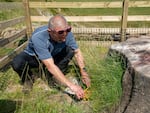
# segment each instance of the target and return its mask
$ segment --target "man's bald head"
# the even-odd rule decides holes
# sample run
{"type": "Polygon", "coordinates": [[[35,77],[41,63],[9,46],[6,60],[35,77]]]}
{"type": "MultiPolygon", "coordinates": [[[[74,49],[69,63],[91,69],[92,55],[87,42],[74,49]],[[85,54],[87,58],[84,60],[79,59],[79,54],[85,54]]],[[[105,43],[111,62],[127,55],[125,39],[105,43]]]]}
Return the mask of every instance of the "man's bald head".
{"type": "Polygon", "coordinates": [[[50,19],[48,25],[49,28],[54,29],[56,27],[64,27],[68,25],[68,24],[65,18],[61,15],[56,15],[51,18],[50,19]]]}

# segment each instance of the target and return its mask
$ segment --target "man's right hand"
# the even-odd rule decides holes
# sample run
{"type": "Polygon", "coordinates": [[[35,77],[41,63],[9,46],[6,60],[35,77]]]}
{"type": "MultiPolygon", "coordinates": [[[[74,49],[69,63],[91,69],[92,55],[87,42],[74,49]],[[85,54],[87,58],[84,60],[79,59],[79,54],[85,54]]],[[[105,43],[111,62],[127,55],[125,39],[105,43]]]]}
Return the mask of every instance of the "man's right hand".
{"type": "Polygon", "coordinates": [[[76,97],[77,95],[77,99],[82,99],[84,96],[84,90],[78,85],[72,84],[70,87],[70,88],[74,93],[75,91],[76,97]]]}
{"type": "Polygon", "coordinates": [[[70,82],[64,75],[58,67],[54,64],[54,60],[51,58],[47,59],[42,61],[45,65],[49,71],[54,77],[56,79],[59,81],[63,84],[69,87],[76,95],[78,99],[82,99],[84,96],[84,92],[82,88],[78,85],[76,85],[70,82]]]}

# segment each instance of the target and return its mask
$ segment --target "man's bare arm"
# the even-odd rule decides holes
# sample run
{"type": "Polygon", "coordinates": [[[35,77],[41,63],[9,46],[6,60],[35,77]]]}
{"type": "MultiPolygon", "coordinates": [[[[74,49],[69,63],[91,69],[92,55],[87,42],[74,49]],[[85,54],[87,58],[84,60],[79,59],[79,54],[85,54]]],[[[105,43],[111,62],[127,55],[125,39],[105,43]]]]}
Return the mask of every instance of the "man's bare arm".
{"type": "Polygon", "coordinates": [[[83,56],[80,50],[81,49],[77,49],[76,51],[75,49],[75,58],[77,62],[80,69],[81,71],[85,66],[83,56]]]}
{"type": "Polygon", "coordinates": [[[88,87],[90,87],[91,83],[91,81],[88,74],[85,69],[85,65],[83,56],[80,50],[81,49],[77,49],[76,51],[75,49],[75,58],[78,65],[79,66],[82,79],[82,82],[88,87]]]}
{"type": "Polygon", "coordinates": [[[83,89],[79,86],[72,83],[67,79],[61,71],[54,63],[53,59],[51,58],[44,60],[41,61],[44,63],[48,70],[54,77],[56,79],[63,84],[67,86],[73,91],[74,91],[78,99],[80,99],[84,97],[84,93],[83,89]]]}

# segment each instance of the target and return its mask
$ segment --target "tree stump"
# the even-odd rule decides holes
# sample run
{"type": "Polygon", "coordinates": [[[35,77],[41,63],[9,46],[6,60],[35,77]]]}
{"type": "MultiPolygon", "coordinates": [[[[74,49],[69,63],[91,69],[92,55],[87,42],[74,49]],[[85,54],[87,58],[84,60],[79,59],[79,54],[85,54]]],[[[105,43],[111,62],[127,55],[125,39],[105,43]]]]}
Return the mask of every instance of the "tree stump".
{"type": "Polygon", "coordinates": [[[142,36],[138,38],[131,38],[124,42],[117,44],[111,46],[110,51],[111,53],[116,52],[114,53],[119,53],[127,62],[126,66],[126,70],[122,78],[122,87],[123,91],[122,96],[119,107],[115,109],[118,109],[114,112],[117,113],[149,113],[150,109],[150,36],[142,36]]]}

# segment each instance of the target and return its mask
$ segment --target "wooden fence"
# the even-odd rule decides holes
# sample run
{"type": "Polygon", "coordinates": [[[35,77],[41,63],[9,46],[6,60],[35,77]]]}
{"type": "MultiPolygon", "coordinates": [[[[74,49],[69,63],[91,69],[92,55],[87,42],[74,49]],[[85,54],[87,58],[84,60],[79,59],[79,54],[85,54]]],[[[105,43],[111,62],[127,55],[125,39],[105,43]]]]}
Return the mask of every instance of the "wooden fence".
{"type": "MultiPolygon", "coordinates": [[[[27,28],[22,30],[18,33],[13,35],[13,36],[8,37],[5,39],[0,40],[0,47],[1,47],[20,37],[22,37],[26,35],[30,36],[32,31],[32,22],[46,22],[48,21],[50,17],[44,16],[34,16],[30,15],[30,9],[33,8],[122,8],[123,6],[123,10],[122,15],[118,16],[72,16],[66,16],[67,20],[70,22],[98,22],[102,21],[109,22],[118,22],[122,21],[122,26],[119,28],[115,28],[110,31],[109,28],[73,28],[73,32],[78,33],[103,33],[116,33],[121,31],[123,33],[122,34],[129,30],[130,30],[130,28],[126,28],[127,21],[150,21],[150,15],[128,15],[127,11],[128,7],[150,7],[150,1],[132,1],[124,0],[124,2],[99,2],[30,2],[27,0],[23,0],[23,3],[25,8],[26,14],[24,18],[24,16],[9,20],[0,22],[0,31],[6,28],[23,22],[26,21],[26,24],[27,28]]],[[[0,59],[0,68],[1,68],[11,61],[13,57],[21,51],[26,46],[27,42],[26,42],[17,48],[11,53],[0,59]]],[[[21,8],[17,5],[16,7],[16,4],[23,4],[21,3],[0,3],[0,9],[1,11],[14,9],[14,7],[17,8],[21,8]],[[7,4],[7,8],[6,6],[7,4]]],[[[143,29],[149,33],[150,33],[150,29],[149,28],[145,28],[147,29],[143,29]]],[[[135,31],[138,29],[134,28],[133,27],[133,31],[135,31]]]]}
{"type": "MultiPolygon", "coordinates": [[[[10,36],[6,37],[0,39],[0,47],[1,47],[5,46],[15,40],[19,39],[21,37],[25,37],[26,35],[26,29],[23,29],[18,32],[10,36]]],[[[27,43],[26,41],[25,43],[18,47],[10,53],[9,54],[5,56],[0,59],[0,69],[11,61],[13,57],[21,51],[23,50],[27,43]]],[[[17,17],[19,18],[15,18],[13,19],[0,22],[0,31],[1,31],[6,28],[15,26],[16,25],[24,22],[25,21],[25,17],[17,17]]]]}
{"type": "MultiPolygon", "coordinates": [[[[29,8],[122,8],[122,2],[29,2],[29,8]]],[[[121,21],[121,15],[119,16],[66,16],[66,17],[69,22],[98,22],[102,21],[109,22],[117,22],[121,21]]],[[[150,7],[150,1],[130,1],[128,7],[150,7]]],[[[132,16],[132,15],[128,17],[128,21],[150,21],[150,15],[136,15],[132,16]]],[[[40,21],[44,22],[48,21],[49,17],[43,16],[31,16],[31,20],[34,22],[40,21]]]]}
{"type": "MultiPolygon", "coordinates": [[[[121,16],[65,16],[65,17],[68,21],[69,22],[120,22],[122,18],[121,16]]],[[[132,16],[128,16],[127,19],[127,20],[132,22],[139,21],[150,21],[150,15],[136,15],[132,16]]],[[[31,21],[34,22],[48,22],[48,21],[51,16],[31,16],[31,21]]]]}
{"type": "MultiPolygon", "coordinates": [[[[123,8],[123,10],[122,15],[118,16],[66,16],[66,19],[70,22],[101,22],[99,21],[108,22],[120,22],[120,20],[122,24],[120,28],[120,31],[122,35],[122,41],[124,41],[124,35],[126,31],[127,23],[127,21],[150,21],[150,15],[132,15],[128,16],[128,7],[150,7],[150,1],[135,1],[123,0],[123,2],[119,1],[111,2],[29,2],[28,0],[24,0],[24,2],[26,9],[27,9],[26,14],[30,16],[29,18],[27,15],[27,23],[38,22],[46,22],[48,21],[50,17],[48,16],[33,16],[29,14],[30,8],[123,8]]],[[[29,25],[27,30],[30,36],[32,30],[31,25],[29,25]]]]}

